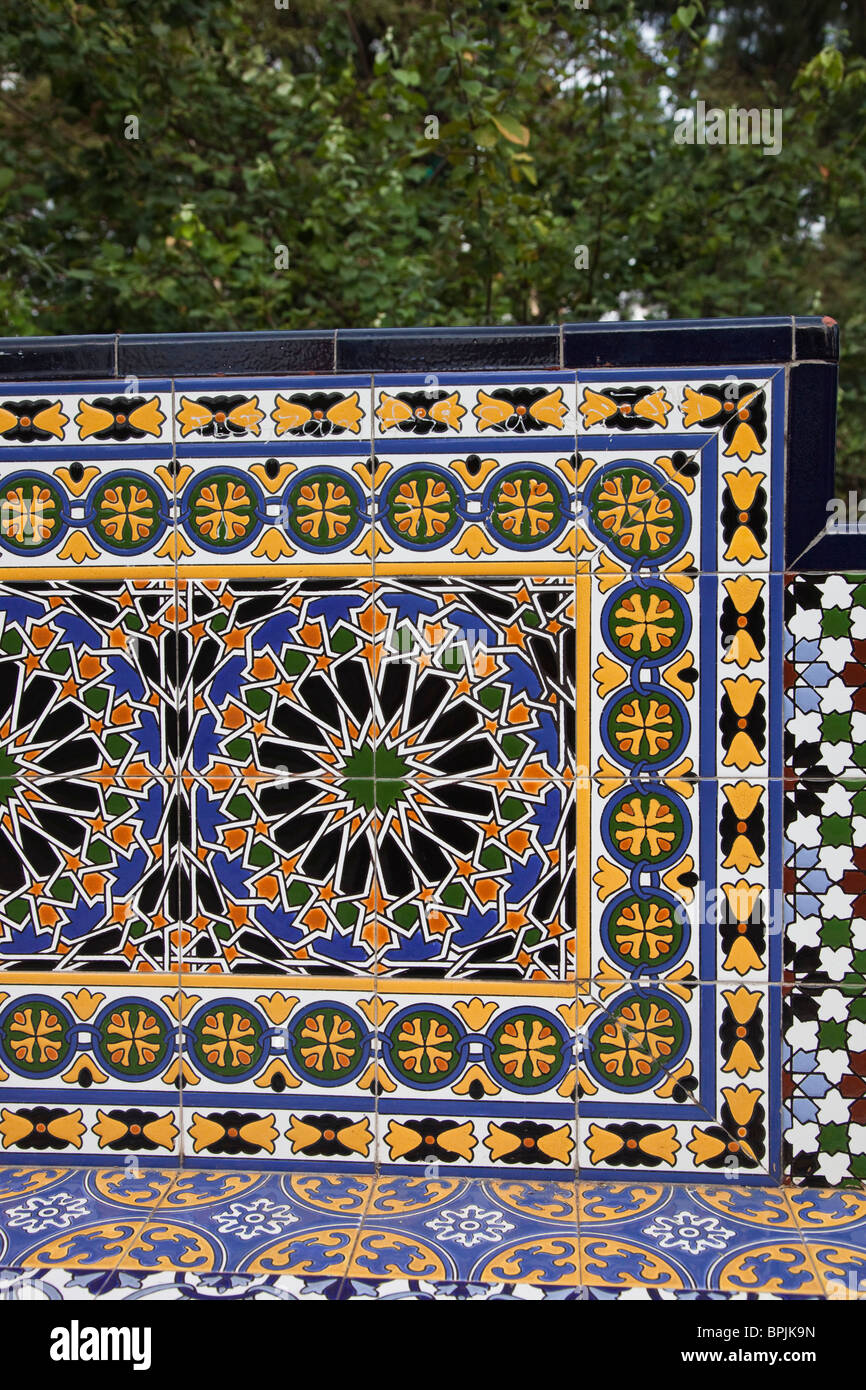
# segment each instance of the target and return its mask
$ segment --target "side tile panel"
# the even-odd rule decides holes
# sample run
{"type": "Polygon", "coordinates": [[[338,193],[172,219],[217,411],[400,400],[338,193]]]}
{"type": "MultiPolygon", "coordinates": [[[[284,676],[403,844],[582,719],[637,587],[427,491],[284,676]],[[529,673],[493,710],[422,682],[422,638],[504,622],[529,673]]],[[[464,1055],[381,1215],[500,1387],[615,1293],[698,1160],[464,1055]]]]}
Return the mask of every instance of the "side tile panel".
{"type": "Polygon", "coordinates": [[[866,815],[866,768],[863,764],[863,740],[866,735],[866,578],[862,573],[790,575],[786,579],[785,726],[785,966],[783,1083],[785,1096],[784,1179],[792,1184],[855,1187],[866,1177],[866,815]]]}

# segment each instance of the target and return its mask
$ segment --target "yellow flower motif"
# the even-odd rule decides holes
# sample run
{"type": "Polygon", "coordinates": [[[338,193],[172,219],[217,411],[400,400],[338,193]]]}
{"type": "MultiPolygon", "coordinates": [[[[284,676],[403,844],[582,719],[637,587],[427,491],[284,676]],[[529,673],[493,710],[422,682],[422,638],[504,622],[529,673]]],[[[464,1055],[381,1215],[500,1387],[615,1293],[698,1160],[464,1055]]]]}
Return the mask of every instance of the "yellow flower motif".
{"type": "Polygon", "coordinates": [[[118,486],[105,488],[100,504],[100,519],[104,533],[120,542],[126,540],[135,545],[150,535],[155,519],[153,502],[146,489],[134,484],[122,484],[118,486]]]}
{"type": "Polygon", "coordinates": [[[159,1054],[162,1038],[161,1029],[156,1018],[140,1009],[133,1020],[131,1009],[121,1008],[113,1013],[109,1021],[107,1049],[111,1060],[115,1065],[125,1067],[135,1065],[150,1066],[159,1054]]]}
{"type": "Polygon", "coordinates": [[[655,797],[650,797],[648,806],[644,808],[642,799],[636,796],[622,806],[617,815],[613,835],[621,851],[634,857],[642,857],[646,845],[647,857],[652,858],[669,853],[676,839],[677,828],[676,819],[669,804],[655,797]]]}
{"type": "Polygon", "coordinates": [[[603,1069],[609,1074],[627,1080],[649,1077],[658,1063],[667,1059],[674,1050],[673,1018],[669,1008],[651,1001],[643,1006],[636,1004],[624,1006],[616,1017],[606,1021],[601,1031],[600,1048],[603,1069]]]}
{"type": "Polygon", "coordinates": [[[302,533],[315,539],[326,539],[330,541],[340,538],[348,532],[352,521],[350,497],[345,487],[340,483],[328,481],[318,484],[305,484],[300,487],[297,501],[298,527],[302,533]]]}
{"type": "Polygon", "coordinates": [[[451,1035],[447,1027],[435,1019],[424,1020],[420,1018],[409,1018],[402,1023],[397,1041],[400,1062],[406,1071],[421,1074],[426,1069],[428,1073],[446,1073],[452,1065],[453,1052],[451,1035]]]}
{"type": "Polygon", "coordinates": [[[220,1067],[245,1067],[250,1065],[255,1053],[256,1040],[254,1028],[250,1020],[240,1013],[210,1013],[206,1018],[202,1036],[206,1060],[210,1065],[220,1067]]]}
{"type": "Polygon", "coordinates": [[[673,509],[669,498],[658,492],[650,478],[632,475],[626,493],[623,476],[616,475],[603,480],[597,508],[599,525],[614,538],[620,546],[637,554],[646,546],[653,553],[667,546],[673,537],[675,524],[673,509]]]}
{"type": "Polygon", "coordinates": [[[32,1065],[56,1062],[60,1055],[63,1038],[63,1028],[59,1016],[38,1006],[28,1006],[18,1010],[12,1015],[10,1045],[17,1059],[32,1065]]]}
{"type": "Polygon", "coordinates": [[[328,1066],[335,1071],[344,1069],[350,1065],[355,1053],[355,1034],[351,1021],[338,1015],[332,1017],[329,1025],[325,1016],[320,1014],[305,1020],[301,1033],[300,1055],[311,1070],[324,1071],[328,1066]]]}
{"type": "Polygon", "coordinates": [[[7,490],[0,505],[0,528],[9,539],[19,544],[39,545],[49,538],[54,525],[55,503],[47,489],[31,484],[27,495],[23,484],[7,490]]]}
{"type": "Polygon", "coordinates": [[[507,1075],[522,1079],[530,1078],[535,1079],[548,1075],[557,1065],[557,1038],[552,1029],[543,1020],[518,1018],[508,1021],[503,1027],[500,1042],[502,1068],[507,1075]]]}
{"type": "Polygon", "coordinates": [[[519,537],[526,529],[532,538],[544,537],[551,529],[556,512],[554,495],[545,479],[532,478],[515,480],[508,479],[503,482],[497,498],[497,513],[502,530],[519,537]]]}
{"type": "Polygon", "coordinates": [[[427,538],[441,536],[447,529],[451,514],[451,501],[448,489],[441,479],[425,478],[420,489],[418,479],[405,480],[401,485],[394,503],[395,523],[400,533],[416,538],[427,538]]]}
{"type": "Polygon", "coordinates": [[[225,486],[225,500],[221,499],[216,485],[208,484],[202,487],[201,493],[195,504],[197,528],[206,536],[216,541],[234,541],[243,536],[249,524],[248,510],[252,504],[252,499],[243,484],[229,480],[225,486]]]}
{"type": "Polygon", "coordinates": [[[668,749],[673,741],[674,730],[670,703],[651,698],[644,702],[637,699],[623,704],[617,716],[614,737],[622,752],[637,759],[645,749],[651,758],[668,749]]]}
{"type": "Polygon", "coordinates": [[[672,644],[676,635],[677,619],[673,607],[669,600],[659,594],[652,592],[648,594],[632,593],[625,596],[616,607],[614,614],[614,634],[620,647],[637,653],[645,641],[649,645],[650,652],[655,653],[666,651],[672,644]]]}

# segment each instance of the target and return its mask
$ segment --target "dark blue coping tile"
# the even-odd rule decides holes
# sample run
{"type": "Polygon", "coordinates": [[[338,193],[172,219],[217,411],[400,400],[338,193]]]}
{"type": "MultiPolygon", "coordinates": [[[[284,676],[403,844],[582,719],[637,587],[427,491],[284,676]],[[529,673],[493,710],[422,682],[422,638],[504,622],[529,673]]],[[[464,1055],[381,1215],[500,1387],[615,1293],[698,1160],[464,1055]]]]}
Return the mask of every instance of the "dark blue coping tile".
{"type": "Polygon", "coordinates": [[[280,375],[315,373],[319,375],[330,375],[334,373],[335,330],[304,330],[291,332],[120,335],[118,339],[118,373],[121,377],[159,375],[191,377],[280,375]]]}
{"type": "Polygon", "coordinates": [[[115,335],[92,335],[88,336],[6,338],[0,339],[0,380],[33,380],[87,378],[98,380],[116,377],[115,335]]]}
{"type": "MultiPolygon", "coordinates": [[[[563,366],[580,369],[595,367],[725,365],[791,362],[794,353],[796,320],[789,316],[779,317],[706,320],[635,321],[611,323],[563,324],[563,366]]],[[[822,320],[809,320],[814,325],[822,320]]]]}
{"type": "Polygon", "coordinates": [[[866,574],[866,530],[856,533],[836,532],[822,535],[788,568],[790,573],[835,574],[866,574]]]}
{"type": "Polygon", "coordinates": [[[0,379],[54,379],[144,376],[224,376],[297,373],[485,371],[602,367],[726,366],[745,362],[838,361],[839,328],[831,318],[777,316],[764,318],[573,323],[560,326],[457,327],[314,330],[223,333],[132,334],[0,339],[0,379]]]}
{"type": "Polygon", "coordinates": [[[337,331],[337,370],[404,373],[417,372],[558,368],[560,364],[560,330],[554,326],[530,327],[405,328],[376,330],[342,329],[337,331]]]}
{"type": "Polygon", "coordinates": [[[803,317],[795,319],[795,348],[794,357],[797,362],[816,360],[830,362],[837,362],[839,358],[839,327],[836,321],[826,315],[821,317],[803,317]]]}
{"type": "MultiPolygon", "coordinates": [[[[828,519],[827,504],[834,494],[835,478],[835,434],[838,369],[834,363],[798,363],[791,366],[788,385],[785,542],[785,567],[797,571],[801,566],[801,557],[824,530],[828,519]]],[[[861,560],[866,549],[866,538],[860,538],[861,560]]]]}

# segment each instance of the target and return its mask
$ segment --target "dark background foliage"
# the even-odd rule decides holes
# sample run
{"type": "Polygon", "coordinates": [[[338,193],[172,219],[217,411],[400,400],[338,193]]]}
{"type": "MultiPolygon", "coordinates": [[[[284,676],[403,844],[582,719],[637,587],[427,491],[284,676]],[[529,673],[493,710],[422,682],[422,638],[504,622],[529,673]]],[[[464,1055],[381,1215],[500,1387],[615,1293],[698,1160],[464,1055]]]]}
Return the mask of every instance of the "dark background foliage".
{"type": "Polygon", "coordinates": [[[538,322],[636,316],[665,317],[827,313],[841,321],[843,353],[838,478],[843,492],[866,474],[866,217],[866,11],[860,0],[657,3],[558,0],[356,0],[346,5],[327,0],[226,0],[43,0],[37,7],[4,0],[0,12],[0,312],[4,334],[538,322]],[[754,147],[675,144],[673,111],[700,99],[710,106],[773,107],[784,111],[784,145],[776,158],[754,147]]]}

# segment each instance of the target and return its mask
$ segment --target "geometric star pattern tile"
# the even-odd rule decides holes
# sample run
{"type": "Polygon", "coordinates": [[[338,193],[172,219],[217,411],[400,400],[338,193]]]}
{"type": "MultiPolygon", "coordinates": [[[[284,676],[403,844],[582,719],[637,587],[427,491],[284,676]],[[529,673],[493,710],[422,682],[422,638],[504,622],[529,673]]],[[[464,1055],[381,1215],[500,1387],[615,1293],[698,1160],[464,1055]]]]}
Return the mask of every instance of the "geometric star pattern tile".
{"type": "Polygon", "coordinates": [[[785,718],[784,962],[785,977],[783,1035],[784,1173],[792,1184],[855,1187],[866,1174],[866,1011],[866,768],[863,763],[866,590],[862,573],[819,573],[789,576],[786,583],[785,718]]]}

